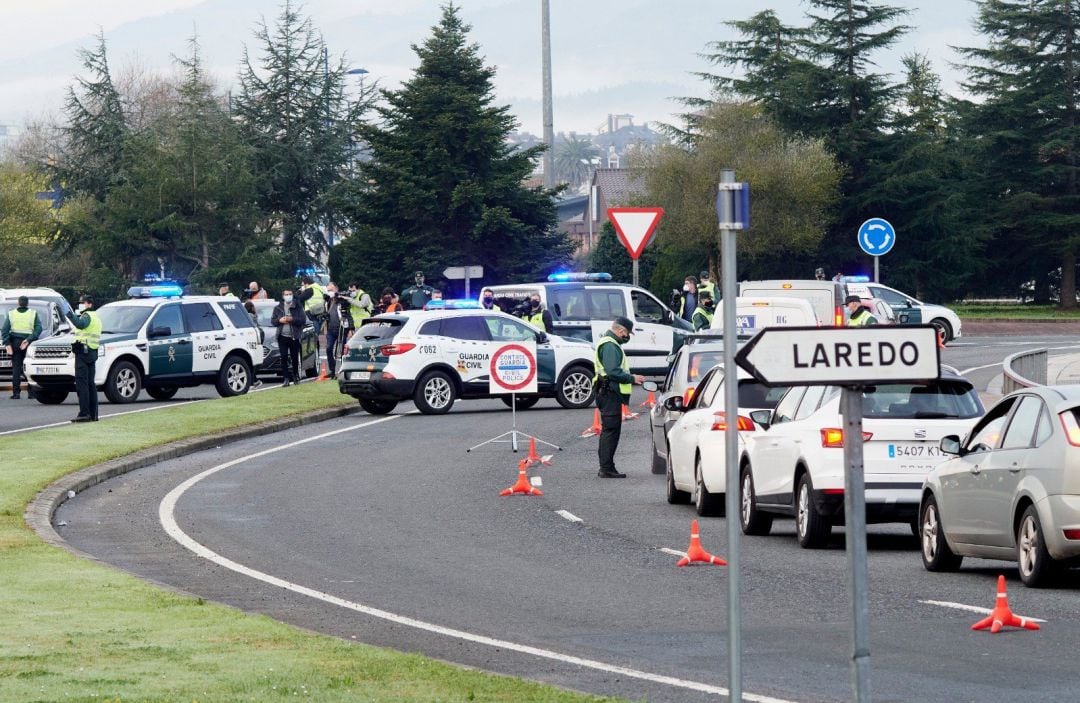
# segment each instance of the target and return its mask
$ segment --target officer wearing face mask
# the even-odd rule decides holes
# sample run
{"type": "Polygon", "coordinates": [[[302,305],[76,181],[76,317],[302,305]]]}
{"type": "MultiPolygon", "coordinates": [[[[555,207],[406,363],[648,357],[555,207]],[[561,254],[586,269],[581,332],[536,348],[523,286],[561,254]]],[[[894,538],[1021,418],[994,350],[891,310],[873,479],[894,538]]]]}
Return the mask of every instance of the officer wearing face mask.
{"type": "Polygon", "coordinates": [[[699,303],[693,314],[692,323],[695,331],[710,328],[714,317],[715,307],[711,292],[704,290],[699,290],[699,303]]]}
{"type": "Polygon", "coordinates": [[[633,385],[641,385],[644,381],[644,376],[630,374],[628,361],[622,347],[630,338],[633,323],[625,317],[616,317],[610,330],[601,337],[596,346],[594,361],[594,386],[601,419],[601,433],[599,439],[599,478],[623,478],[627,475],[616,470],[614,456],[621,435],[622,415],[623,406],[629,404],[633,385]]]}
{"type": "Polygon", "coordinates": [[[72,351],[75,356],[75,382],[79,405],[79,412],[72,422],[98,422],[98,397],[95,383],[96,363],[99,353],[100,339],[103,328],[102,322],[97,313],[93,311],[94,301],[90,295],[82,295],[79,300],[78,315],[69,310],[66,315],[75,328],[72,351]]]}
{"type": "Polygon", "coordinates": [[[672,307],[677,310],[678,316],[688,322],[692,322],[693,314],[698,304],[698,295],[697,280],[694,276],[690,275],[685,278],[681,293],[675,290],[672,301],[672,307]]]}
{"type": "Polygon", "coordinates": [[[500,308],[495,304],[493,291],[489,288],[484,288],[481,292],[480,302],[483,309],[490,310],[499,310],[500,308]]]}
{"type": "Polygon", "coordinates": [[[549,311],[541,304],[539,293],[533,293],[530,297],[522,315],[522,319],[536,327],[544,330],[549,334],[553,333],[553,320],[549,311]]]}

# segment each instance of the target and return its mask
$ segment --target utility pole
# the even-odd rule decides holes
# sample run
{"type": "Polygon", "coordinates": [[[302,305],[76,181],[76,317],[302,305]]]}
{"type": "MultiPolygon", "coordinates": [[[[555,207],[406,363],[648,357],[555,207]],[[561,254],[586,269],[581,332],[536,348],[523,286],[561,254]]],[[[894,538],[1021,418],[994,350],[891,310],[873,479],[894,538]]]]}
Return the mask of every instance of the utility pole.
{"type": "Polygon", "coordinates": [[[546,149],[543,156],[544,184],[545,188],[553,188],[555,184],[553,158],[554,141],[553,130],[552,88],[550,38],[550,9],[549,0],[541,0],[542,26],[542,67],[543,139],[546,149]]]}

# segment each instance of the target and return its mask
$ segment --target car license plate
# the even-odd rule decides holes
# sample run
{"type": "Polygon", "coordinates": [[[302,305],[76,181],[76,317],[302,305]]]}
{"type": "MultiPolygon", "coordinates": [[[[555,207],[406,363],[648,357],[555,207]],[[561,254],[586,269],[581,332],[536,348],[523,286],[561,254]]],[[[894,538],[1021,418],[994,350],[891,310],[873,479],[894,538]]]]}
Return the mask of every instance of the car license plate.
{"type": "Polygon", "coordinates": [[[362,372],[353,372],[351,375],[352,380],[362,381],[366,381],[370,380],[371,376],[371,372],[364,371],[362,372]]]}
{"type": "Polygon", "coordinates": [[[909,444],[889,444],[887,447],[888,457],[891,459],[908,459],[913,458],[944,459],[946,456],[941,450],[939,445],[930,443],[913,443],[909,444]]]}
{"type": "Polygon", "coordinates": [[[33,374],[50,375],[57,375],[61,373],[60,367],[56,366],[38,366],[33,368],[33,374]]]}

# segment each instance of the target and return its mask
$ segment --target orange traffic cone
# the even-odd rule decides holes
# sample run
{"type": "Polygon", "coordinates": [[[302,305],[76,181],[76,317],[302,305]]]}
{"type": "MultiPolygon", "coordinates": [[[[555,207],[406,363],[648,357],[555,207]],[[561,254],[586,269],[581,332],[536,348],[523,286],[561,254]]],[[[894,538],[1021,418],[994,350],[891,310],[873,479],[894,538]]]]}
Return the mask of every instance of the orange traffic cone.
{"type": "Polygon", "coordinates": [[[582,431],[581,437],[585,438],[600,435],[602,428],[599,410],[595,408],[593,422],[591,426],[582,431]]]}
{"type": "Polygon", "coordinates": [[[997,633],[1007,626],[1039,631],[1039,625],[1026,618],[1017,616],[1013,614],[1008,604],[1005,580],[1003,575],[999,575],[998,580],[996,601],[995,606],[990,615],[974,624],[971,629],[976,630],[990,629],[991,633],[997,633]]]}
{"type": "Polygon", "coordinates": [[[542,465],[551,465],[551,455],[542,456],[537,453],[535,437],[530,436],[529,453],[525,460],[528,466],[542,465]]]}
{"type": "Polygon", "coordinates": [[[646,408],[651,409],[655,407],[656,403],[655,394],[653,391],[649,391],[648,397],[646,401],[642,402],[638,407],[640,409],[644,409],[646,408]]]}
{"type": "Polygon", "coordinates": [[[721,558],[712,555],[704,550],[700,542],[698,520],[692,520],[690,542],[685,556],[677,562],[677,566],[682,567],[694,563],[699,563],[714,564],[722,566],[726,566],[727,562],[721,558]]]}
{"type": "Polygon", "coordinates": [[[636,413],[632,412],[627,404],[622,405],[622,421],[629,421],[635,419],[640,416],[636,413]]]}
{"type": "Polygon", "coordinates": [[[509,488],[505,489],[500,492],[500,496],[507,496],[517,494],[542,496],[543,492],[531,485],[527,474],[528,460],[524,459],[519,462],[519,470],[517,482],[509,488]]]}
{"type": "Polygon", "coordinates": [[[321,371],[317,379],[316,378],[317,382],[321,381],[325,381],[329,379],[327,364],[325,360],[322,363],[321,371]]]}

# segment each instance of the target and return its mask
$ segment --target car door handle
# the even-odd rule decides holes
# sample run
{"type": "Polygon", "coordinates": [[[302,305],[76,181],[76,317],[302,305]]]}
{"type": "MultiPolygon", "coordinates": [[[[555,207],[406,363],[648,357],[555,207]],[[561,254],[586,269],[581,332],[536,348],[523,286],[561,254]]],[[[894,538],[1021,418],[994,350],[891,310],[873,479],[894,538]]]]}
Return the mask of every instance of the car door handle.
{"type": "Polygon", "coordinates": [[[191,340],[187,339],[183,339],[178,341],[175,343],[181,345],[186,345],[191,343],[191,340]]]}
{"type": "Polygon", "coordinates": [[[226,340],[226,335],[222,335],[218,336],[215,336],[214,339],[220,341],[226,340]]]}
{"type": "Polygon", "coordinates": [[[634,331],[641,332],[645,331],[644,330],[644,328],[634,328],[634,331]]]}

